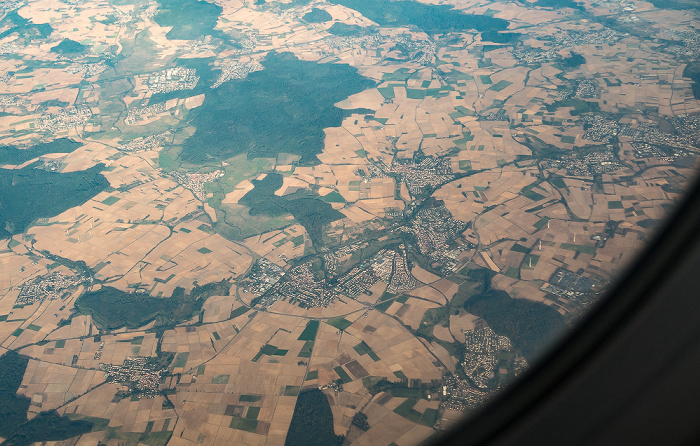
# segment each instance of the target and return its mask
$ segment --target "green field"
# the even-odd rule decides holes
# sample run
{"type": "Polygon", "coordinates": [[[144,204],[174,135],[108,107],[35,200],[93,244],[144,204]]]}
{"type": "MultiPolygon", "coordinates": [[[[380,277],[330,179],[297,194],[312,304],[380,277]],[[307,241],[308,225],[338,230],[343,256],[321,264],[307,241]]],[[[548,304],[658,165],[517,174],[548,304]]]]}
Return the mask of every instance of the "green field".
{"type": "Polygon", "coordinates": [[[594,255],[597,249],[595,246],[589,245],[581,245],[566,243],[562,243],[559,248],[573,251],[577,251],[582,253],[594,255]]]}
{"type": "Polygon", "coordinates": [[[311,320],[307,322],[306,326],[298,338],[298,340],[309,341],[314,341],[320,324],[319,320],[311,320]]]}
{"type": "Polygon", "coordinates": [[[353,323],[342,317],[338,317],[340,318],[333,318],[326,321],[326,323],[342,331],[348,328],[353,323]]]}
{"type": "Polygon", "coordinates": [[[405,82],[409,79],[411,75],[413,70],[406,68],[400,68],[395,71],[390,73],[384,73],[382,76],[382,81],[392,81],[405,82]]]}
{"type": "Polygon", "coordinates": [[[288,385],[284,387],[283,395],[288,396],[296,396],[299,394],[300,390],[300,386],[294,386],[288,385]]]}
{"type": "Polygon", "coordinates": [[[472,165],[471,160],[459,160],[459,168],[460,170],[471,171],[472,169],[472,165]]]}
{"type": "Polygon", "coordinates": [[[231,319],[233,319],[244,314],[250,310],[250,308],[243,306],[241,306],[231,311],[230,318],[231,319]]]}
{"type": "Polygon", "coordinates": [[[361,356],[364,355],[372,351],[370,347],[363,341],[361,342],[352,348],[361,356]]]}
{"type": "Polygon", "coordinates": [[[531,250],[530,249],[526,247],[521,245],[518,243],[514,243],[514,244],[511,248],[512,251],[522,253],[527,253],[531,250]]]}
{"type": "Polygon", "coordinates": [[[491,90],[499,92],[503,90],[509,86],[513,83],[506,80],[502,80],[490,87],[491,90]]]}
{"type": "Polygon", "coordinates": [[[338,375],[343,382],[344,383],[348,383],[353,381],[353,380],[348,373],[344,370],[342,366],[338,366],[333,368],[333,369],[338,375]]]}
{"type": "Polygon", "coordinates": [[[520,273],[518,268],[511,267],[509,266],[506,271],[505,274],[507,276],[512,278],[519,279],[520,277],[520,273]]]}
{"type": "Polygon", "coordinates": [[[427,408],[423,414],[419,422],[421,424],[429,427],[433,427],[437,421],[438,411],[437,409],[427,408]]]}
{"type": "Polygon", "coordinates": [[[257,420],[258,417],[260,412],[261,407],[252,406],[248,407],[247,414],[246,412],[245,418],[256,420],[257,420]]]}
{"type": "Polygon", "coordinates": [[[184,367],[186,364],[189,357],[189,352],[182,352],[177,354],[173,363],[173,367],[184,367]]]}
{"type": "Polygon", "coordinates": [[[392,373],[396,376],[396,377],[403,380],[407,380],[407,378],[405,374],[400,370],[392,373]]]}
{"type": "Polygon", "coordinates": [[[543,199],[546,197],[536,192],[533,189],[539,186],[537,182],[524,187],[521,191],[521,194],[526,197],[534,201],[538,201],[543,199]]]}
{"type": "Polygon", "coordinates": [[[418,398],[409,398],[394,409],[394,412],[406,418],[415,423],[417,423],[421,418],[422,414],[414,409],[413,408],[418,401],[418,398]]]}
{"type": "Polygon", "coordinates": [[[223,374],[221,375],[216,375],[212,378],[211,383],[214,384],[228,384],[230,377],[231,376],[227,374],[223,374]]]}
{"type": "Polygon", "coordinates": [[[382,95],[385,99],[390,100],[394,99],[395,97],[394,87],[393,86],[389,86],[387,87],[377,88],[377,89],[382,95]]]}
{"type": "Polygon", "coordinates": [[[390,389],[389,392],[393,397],[410,398],[421,398],[422,392],[421,390],[417,388],[396,387],[390,389]]]}
{"type": "MultiPolygon", "coordinates": [[[[337,191],[334,190],[328,194],[320,198],[322,199],[320,200],[330,203],[344,203],[346,202],[342,195],[337,191]]],[[[365,155],[360,155],[363,156],[365,155]]]]}
{"type": "Polygon", "coordinates": [[[254,419],[242,418],[237,417],[233,417],[230,423],[229,428],[249,432],[255,432],[258,425],[258,421],[254,419]]]}
{"type": "Polygon", "coordinates": [[[379,356],[363,341],[361,341],[361,342],[352,348],[361,356],[365,355],[366,354],[375,361],[375,362],[380,360],[379,356]]]}
{"type": "Polygon", "coordinates": [[[537,255],[527,255],[524,259],[521,265],[522,270],[523,269],[528,270],[534,269],[538,262],[541,256],[537,255]]]}
{"type": "Polygon", "coordinates": [[[311,356],[314,343],[314,341],[308,340],[307,340],[304,345],[301,349],[298,355],[298,357],[306,358],[310,358],[311,356]]]}
{"type": "Polygon", "coordinates": [[[407,98],[412,99],[424,99],[426,96],[426,90],[414,89],[412,89],[408,88],[407,90],[406,88],[407,98]]]}
{"type": "Polygon", "coordinates": [[[550,220],[548,217],[544,217],[539,220],[533,225],[538,230],[543,228],[547,225],[550,220]]]}

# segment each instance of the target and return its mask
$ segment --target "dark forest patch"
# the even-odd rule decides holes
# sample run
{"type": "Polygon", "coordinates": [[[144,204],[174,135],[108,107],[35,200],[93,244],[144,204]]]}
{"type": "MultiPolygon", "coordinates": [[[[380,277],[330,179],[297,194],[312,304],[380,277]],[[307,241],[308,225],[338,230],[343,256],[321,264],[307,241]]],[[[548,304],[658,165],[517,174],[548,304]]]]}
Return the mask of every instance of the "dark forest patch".
{"type": "Polygon", "coordinates": [[[291,213],[297,221],[304,226],[311,239],[314,243],[321,243],[322,227],[345,216],[337,211],[328,203],[306,192],[296,193],[281,198],[273,193],[283,185],[283,177],[278,174],[269,174],[262,180],[252,180],[255,188],[248,192],[238,203],[249,206],[251,215],[265,215],[273,217],[291,213]]]}
{"type": "Polygon", "coordinates": [[[333,417],[329,402],[325,394],[319,388],[302,392],[298,396],[293,415],[285,443],[285,446],[340,446],[344,440],[344,436],[335,436],[333,425],[333,417]]]}
{"type": "Polygon", "coordinates": [[[62,54],[79,54],[84,52],[87,48],[87,47],[76,41],[69,39],[64,39],[57,45],[51,48],[50,52],[62,54]]]}
{"type": "Polygon", "coordinates": [[[0,165],[8,164],[17,165],[46,154],[53,153],[70,153],[83,145],[67,138],[61,138],[50,142],[37,144],[27,149],[20,149],[14,146],[0,146],[0,165]]]}
{"type": "Polygon", "coordinates": [[[214,30],[220,15],[223,10],[221,6],[201,0],[158,0],[159,6],[157,14],[154,17],[154,21],[160,26],[173,28],[165,36],[170,39],[194,40],[209,35],[221,37],[221,33],[214,30]]]}
{"type": "Polygon", "coordinates": [[[200,312],[204,301],[212,295],[218,295],[225,296],[229,295],[230,283],[225,280],[195,287],[190,293],[186,293],[184,289],[180,287],[175,288],[171,297],[167,298],[159,298],[124,292],[115,288],[104,286],[100,290],[89,292],[77,299],[75,306],[79,311],[92,314],[96,321],[108,329],[114,329],[126,326],[130,328],[138,328],[157,318],[160,325],[176,324],[190,319],[200,312]]]}
{"type": "Polygon", "coordinates": [[[26,446],[36,442],[53,441],[68,439],[92,431],[92,423],[85,421],[72,421],[65,417],[61,417],[55,411],[43,412],[29,422],[27,414],[31,400],[25,396],[17,394],[28,363],[28,359],[11,350],[0,357],[0,437],[5,437],[6,441],[2,445],[15,446],[26,446]]]}
{"type": "Polygon", "coordinates": [[[468,298],[464,305],[465,310],[475,315],[483,318],[496,333],[509,337],[515,347],[521,350],[526,359],[531,363],[547,348],[557,339],[567,326],[564,317],[554,309],[542,303],[528,300],[511,298],[507,292],[490,288],[491,276],[489,270],[484,273],[478,270],[470,272],[470,277],[482,281],[482,291],[468,298]]]}
{"type": "Polygon", "coordinates": [[[24,232],[37,218],[44,218],[53,217],[71,208],[84,203],[108,187],[110,182],[100,173],[104,165],[98,165],[86,170],[66,173],[57,173],[33,168],[29,166],[19,170],[0,169],[0,238],[5,238],[13,234],[24,232]]]}
{"type": "Polygon", "coordinates": [[[226,82],[216,89],[209,90],[202,105],[191,111],[192,123],[197,130],[192,136],[183,142],[182,158],[185,162],[202,163],[211,159],[220,160],[227,159],[245,152],[249,159],[259,157],[276,157],[280,152],[301,155],[300,163],[318,163],[316,156],[323,148],[324,128],[340,126],[344,118],[354,112],[337,108],[333,105],[351,95],[375,86],[374,82],[358,74],[356,68],[340,64],[323,64],[298,60],[292,53],[270,53],[262,63],[265,69],[250,74],[245,79],[226,82]]]}
{"type": "Polygon", "coordinates": [[[316,8],[312,8],[312,10],[303,16],[303,20],[312,23],[322,23],[327,21],[332,20],[332,16],[326,11],[322,9],[316,8]]]}
{"type": "Polygon", "coordinates": [[[429,33],[441,33],[474,29],[478,31],[488,31],[495,32],[504,30],[508,27],[509,21],[484,15],[465,14],[446,5],[430,5],[409,0],[397,1],[336,0],[329,0],[335,4],[339,4],[359,12],[364,16],[382,26],[398,26],[413,25],[429,33]]]}

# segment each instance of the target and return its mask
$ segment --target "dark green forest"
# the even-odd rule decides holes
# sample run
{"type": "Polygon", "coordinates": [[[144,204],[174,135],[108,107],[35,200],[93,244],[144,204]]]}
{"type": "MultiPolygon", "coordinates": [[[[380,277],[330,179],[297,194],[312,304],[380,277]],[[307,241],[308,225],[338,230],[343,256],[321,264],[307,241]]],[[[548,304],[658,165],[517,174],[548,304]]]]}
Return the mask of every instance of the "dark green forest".
{"type": "Polygon", "coordinates": [[[524,357],[531,363],[560,335],[567,326],[563,316],[554,309],[542,303],[532,301],[525,299],[514,299],[505,291],[492,289],[490,285],[492,274],[487,270],[476,270],[470,272],[470,279],[482,281],[482,290],[466,300],[464,307],[468,312],[483,318],[496,333],[509,337],[514,346],[521,351],[524,357]]]}
{"type": "Polygon", "coordinates": [[[691,9],[700,9],[700,3],[696,0],[649,0],[656,8],[664,9],[686,10],[691,9]]]}
{"type": "Polygon", "coordinates": [[[333,415],[326,395],[319,388],[301,392],[297,399],[293,415],[284,446],[339,446],[343,444],[344,436],[335,436],[333,425],[333,415]]]}
{"type": "Polygon", "coordinates": [[[303,18],[306,21],[312,23],[322,23],[327,21],[332,20],[332,16],[326,11],[318,8],[312,8],[312,10],[304,15],[303,18]]]}
{"type": "Polygon", "coordinates": [[[370,32],[374,30],[374,28],[368,27],[363,27],[356,25],[350,25],[339,22],[335,22],[327,31],[330,33],[342,37],[356,36],[363,35],[370,32]]]}
{"type": "Polygon", "coordinates": [[[698,62],[691,63],[687,65],[683,72],[683,77],[693,80],[692,88],[695,99],[700,99],[700,61],[696,61],[698,62]]]}
{"type": "Polygon", "coordinates": [[[344,217],[342,213],[334,210],[330,204],[318,198],[302,193],[291,194],[281,198],[273,193],[283,185],[283,177],[278,174],[269,174],[262,180],[252,180],[255,188],[248,192],[239,202],[249,207],[251,215],[281,216],[288,213],[293,215],[299,224],[304,226],[314,244],[321,243],[322,228],[327,224],[344,217]]]}
{"type": "Polygon", "coordinates": [[[64,39],[57,45],[51,48],[50,52],[62,54],[77,54],[81,53],[85,51],[87,47],[76,41],[69,39],[64,39]]]}
{"type": "Polygon", "coordinates": [[[6,14],[0,23],[0,29],[6,29],[0,33],[0,39],[1,39],[16,32],[21,35],[28,37],[46,38],[53,32],[53,28],[48,24],[35,24],[29,20],[22,17],[16,11],[12,11],[6,14]]]}
{"type": "Polygon", "coordinates": [[[584,10],[584,7],[578,2],[574,0],[537,0],[534,4],[535,6],[544,7],[550,7],[555,9],[566,8],[571,8],[580,10],[584,10]]]}
{"type": "Polygon", "coordinates": [[[509,23],[505,20],[488,16],[465,14],[446,5],[430,5],[409,0],[397,1],[336,0],[330,0],[331,3],[339,4],[359,12],[364,16],[382,26],[391,26],[414,25],[428,33],[442,33],[475,29],[479,31],[490,31],[494,32],[504,30],[508,27],[509,23]]]}
{"type": "Polygon", "coordinates": [[[217,37],[221,37],[221,33],[214,30],[219,16],[223,10],[221,6],[201,0],[158,0],[159,6],[157,14],[154,17],[154,21],[160,26],[173,28],[165,35],[169,39],[173,39],[194,40],[209,35],[217,37]]]}
{"type": "Polygon", "coordinates": [[[44,218],[56,216],[66,210],[84,203],[108,187],[110,182],[100,173],[104,166],[100,164],[86,170],[66,173],[57,173],[35,168],[28,166],[19,170],[0,169],[0,238],[7,238],[12,234],[24,232],[38,218],[44,218]]]}
{"type": "Polygon", "coordinates": [[[5,437],[6,441],[1,444],[11,446],[26,446],[36,442],[64,440],[89,432],[92,428],[92,423],[85,421],[72,421],[64,417],[60,417],[55,411],[45,412],[30,421],[27,418],[27,413],[30,403],[30,398],[16,394],[19,388],[29,360],[13,351],[9,351],[0,357],[0,437],[5,437]]]}
{"type": "Polygon", "coordinates": [[[577,68],[582,65],[586,63],[585,57],[572,51],[570,57],[563,59],[563,63],[565,67],[570,68],[577,68]]]}
{"type": "Polygon", "coordinates": [[[489,30],[481,33],[481,38],[483,42],[504,43],[508,43],[513,41],[520,37],[523,34],[511,32],[509,33],[504,33],[496,31],[489,30]]]}
{"type": "Polygon", "coordinates": [[[105,285],[99,290],[86,293],[77,299],[75,305],[78,311],[92,314],[95,319],[107,329],[116,329],[126,326],[130,328],[138,328],[159,317],[160,325],[167,325],[176,324],[190,319],[200,312],[204,301],[212,295],[229,295],[230,283],[225,280],[195,287],[188,295],[182,287],[175,288],[171,297],[167,298],[159,298],[129,293],[105,285]]]}
{"type": "Polygon", "coordinates": [[[333,105],[351,95],[375,86],[374,82],[358,74],[355,68],[341,64],[321,64],[299,60],[292,53],[269,53],[263,62],[264,70],[251,73],[245,79],[226,82],[217,88],[209,90],[202,105],[190,112],[196,133],[183,142],[182,160],[194,163],[202,163],[212,159],[221,160],[246,152],[249,158],[262,157],[274,157],[281,152],[301,155],[300,163],[318,163],[316,156],[323,148],[324,128],[339,126],[353,111],[341,110],[333,105]]]}
{"type": "Polygon", "coordinates": [[[14,146],[0,146],[0,165],[9,164],[18,165],[37,157],[51,153],[71,153],[83,144],[66,138],[61,138],[50,142],[37,144],[27,149],[20,149],[14,146]]]}

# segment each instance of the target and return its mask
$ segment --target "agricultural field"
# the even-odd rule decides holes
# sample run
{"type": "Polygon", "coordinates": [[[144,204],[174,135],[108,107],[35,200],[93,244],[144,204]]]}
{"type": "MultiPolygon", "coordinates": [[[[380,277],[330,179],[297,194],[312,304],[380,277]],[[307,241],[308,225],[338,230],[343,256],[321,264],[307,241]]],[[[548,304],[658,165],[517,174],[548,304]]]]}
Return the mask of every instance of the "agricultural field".
{"type": "Polygon", "coordinates": [[[479,408],[544,353],[552,343],[596,303],[681,200],[697,172],[700,143],[700,13],[684,1],[603,0],[510,2],[465,0],[447,2],[334,0],[300,1],[90,0],[86,2],[31,0],[0,5],[0,359],[0,396],[9,403],[0,423],[0,440],[79,444],[218,445],[307,445],[316,440],[329,444],[410,446],[437,436],[479,408]]]}

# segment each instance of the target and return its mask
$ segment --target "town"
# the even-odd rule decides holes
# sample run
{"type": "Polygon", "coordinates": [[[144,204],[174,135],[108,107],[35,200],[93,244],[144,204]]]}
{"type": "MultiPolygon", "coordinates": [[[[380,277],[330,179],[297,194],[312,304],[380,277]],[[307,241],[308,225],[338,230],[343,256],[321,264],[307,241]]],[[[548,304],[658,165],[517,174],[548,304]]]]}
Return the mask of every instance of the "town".
{"type": "Polygon", "coordinates": [[[129,109],[127,113],[127,116],[124,120],[125,124],[130,125],[134,124],[138,119],[142,116],[154,115],[165,111],[165,103],[161,102],[145,106],[140,106],[129,109]]]}
{"type": "Polygon", "coordinates": [[[45,276],[40,276],[30,282],[25,282],[20,289],[19,295],[16,300],[16,305],[29,305],[37,302],[41,302],[47,299],[51,300],[61,298],[66,290],[67,290],[92,281],[88,276],[79,275],[67,276],[59,272],[55,272],[45,276]]]}
{"type": "Polygon", "coordinates": [[[410,224],[399,228],[399,230],[413,235],[420,252],[435,262],[434,268],[446,275],[454,273],[460,264],[459,255],[469,249],[471,245],[455,242],[467,228],[468,224],[453,218],[449,210],[443,205],[431,206],[417,212],[410,224]]]}
{"type": "Polygon", "coordinates": [[[466,352],[464,356],[463,369],[468,379],[474,386],[480,390],[485,390],[489,389],[496,376],[497,371],[496,368],[499,362],[499,353],[511,352],[511,343],[508,337],[497,335],[488,325],[468,331],[464,331],[466,352]]]}
{"type": "Polygon", "coordinates": [[[47,130],[53,132],[58,132],[67,130],[85,124],[92,116],[92,112],[89,106],[83,104],[76,107],[68,107],[56,113],[48,114],[37,118],[35,123],[36,127],[42,130],[47,130]]]}
{"type": "Polygon", "coordinates": [[[210,88],[216,88],[225,82],[234,79],[242,79],[248,76],[250,73],[262,70],[263,66],[256,61],[244,63],[237,61],[230,61],[221,65],[221,73],[218,79],[210,88]]]}
{"type": "Polygon", "coordinates": [[[163,144],[163,142],[171,136],[171,131],[167,131],[162,133],[154,135],[150,135],[146,137],[139,137],[126,143],[120,145],[118,149],[122,151],[129,152],[152,149],[153,148],[163,144]]]}
{"type": "Polygon", "coordinates": [[[431,190],[436,187],[449,181],[454,178],[448,158],[439,158],[427,157],[418,163],[412,160],[407,162],[403,162],[397,158],[394,158],[394,163],[385,171],[398,175],[405,183],[409,191],[414,197],[419,196],[425,193],[426,189],[431,190]]]}
{"type": "Polygon", "coordinates": [[[194,69],[177,67],[171,68],[149,75],[146,82],[151,93],[164,93],[182,90],[190,90],[194,89],[199,79],[194,69]]]}
{"type": "Polygon", "coordinates": [[[223,176],[224,172],[220,170],[204,174],[198,173],[182,173],[177,171],[169,172],[177,182],[190,190],[200,201],[205,201],[206,195],[204,190],[204,186],[206,183],[210,183],[223,176]]]}
{"type": "Polygon", "coordinates": [[[142,356],[129,356],[124,361],[122,365],[108,364],[100,363],[100,370],[105,371],[105,379],[109,382],[114,382],[128,386],[132,394],[141,395],[150,398],[154,398],[158,393],[160,382],[161,371],[155,369],[150,358],[142,356]]]}

